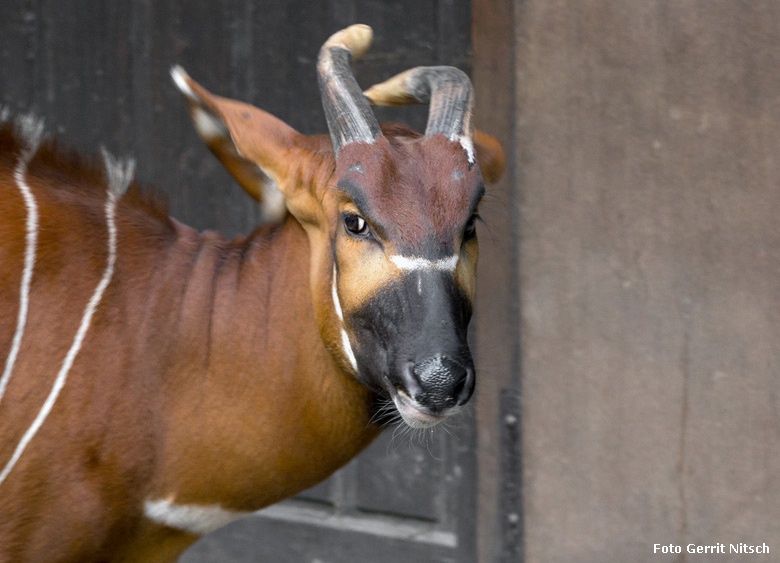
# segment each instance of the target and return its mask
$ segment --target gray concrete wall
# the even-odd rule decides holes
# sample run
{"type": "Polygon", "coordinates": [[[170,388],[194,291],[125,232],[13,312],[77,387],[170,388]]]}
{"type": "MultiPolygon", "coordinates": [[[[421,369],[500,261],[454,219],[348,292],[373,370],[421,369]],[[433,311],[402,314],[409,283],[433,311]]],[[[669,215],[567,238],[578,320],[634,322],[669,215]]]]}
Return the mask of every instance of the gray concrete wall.
{"type": "Polygon", "coordinates": [[[517,332],[521,351],[525,558],[526,562],[768,561],[780,558],[780,2],[743,0],[661,1],[519,0],[510,6],[514,19],[514,60],[496,62],[513,71],[514,112],[513,149],[518,205],[515,226],[520,236],[517,332]],[[686,544],[770,544],[771,555],[685,555],[686,544]],[[681,555],[653,555],[654,543],[682,545],[681,555]]]}

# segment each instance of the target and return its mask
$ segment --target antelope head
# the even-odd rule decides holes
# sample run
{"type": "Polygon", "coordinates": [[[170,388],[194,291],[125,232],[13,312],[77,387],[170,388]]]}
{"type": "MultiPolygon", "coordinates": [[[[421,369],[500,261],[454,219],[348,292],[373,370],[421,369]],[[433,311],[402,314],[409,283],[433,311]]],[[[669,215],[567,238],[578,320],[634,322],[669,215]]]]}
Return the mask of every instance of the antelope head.
{"type": "Polygon", "coordinates": [[[430,427],[458,410],[469,400],[475,385],[475,368],[466,337],[474,300],[477,254],[476,220],[478,206],[485,190],[480,162],[489,180],[498,177],[504,161],[500,145],[486,135],[475,135],[472,126],[472,87],[465,73],[450,67],[417,67],[362,93],[351,72],[350,61],[365,52],[371,41],[371,28],[357,24],[331,36],[320,50],[317,69],[330,137],[303,135],[258,108],[212,95],[177,68],[173,72],[174,80],[187,97],[198,133],[242,185],[262,205],[270,218],[281,218],[288,210],[305,230],[309,241],[311,294],[320,335],[336,361],[345,370],[382,396],[391,399],[403,420],[411,427],[430,427]],[[368,102],[378,104],[430,103],[428,123],[424,136],[402,126],[380,127],[368,102]]]}

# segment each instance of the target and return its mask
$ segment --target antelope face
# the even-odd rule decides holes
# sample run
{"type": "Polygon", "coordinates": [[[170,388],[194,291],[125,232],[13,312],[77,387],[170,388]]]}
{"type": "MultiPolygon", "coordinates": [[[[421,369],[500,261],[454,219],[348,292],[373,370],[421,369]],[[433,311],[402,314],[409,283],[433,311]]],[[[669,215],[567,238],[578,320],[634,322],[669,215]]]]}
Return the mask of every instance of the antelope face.
{"type": "Polygon", "coordinates": [[[474,389],[474,368],[466,337],[473,304],[477,251],[474,225],[477,207],[484,190],[473,147],[471,84],[465,74],[451,67],[417,67],[361,94],[348,65],[352,55],[363,53],[370,40],[370,29],[354,26],[331,37],[321,49],[318,64],[321,94],[336,159],[335,208],[327,212],[337,220],[333,238],[333,300],[342,328],[342,343],[353,368],[366,384],[391,397],[404,421],[415,428],[433,425],[468,401],[474,389]],[[393,105],[414,102],[430,102],[428,124],[423,137],[400,131],[384,136],[366,100],[381,104],[393,105]]]}
{"type": "Polygon", "coordinates": [[[310,283],[314,312],[323,342],[343,369],[376,391],[392,400],[406,424],[415,427],[431,426],[456,411],[470,398],[474,388],[474,368],[466,337],[474,297],[477,248],[475,225],[477,206],[484,191],[478,155],[488,178],[497,178],[504,163],[499,143],[484,135],[476,151],[471,123],[472,91],[467,75],[451,67],[419,67],[361,93],[351,72],[349,61],[369,48],[371,29],[357,24],[334,35],[322,46],[318,61],[318,78],[331,140],[299,134],[279,120],[257,108],[210,94],[178,68],[173,71],[174,80],[187,98],[198,133],[244,188],[256,199],[272,221],[290,211],[307,232],[311,254],[310,283]],[[397,125],[383,134],[369,103],[395,105],[418,102],[431,104],[424,136],[397,125]]]}
{"type": "Polygon", "coordinates": [[[362,381],[392,399],[406,424],[415,427],[432,426],[467,402],[474,390],[474,367],[466,336],[474,299],[477,246],[475,226],[477,207],[484,191],[480,174],[461,145],[440,135],[415,138],[408,137],[378,138],[375,143],[347,145],[338,155],[333,215],[337,218],[333,239],[333,295],[346,336],[343,345],[351,348],[353,367],[362,381]]]}

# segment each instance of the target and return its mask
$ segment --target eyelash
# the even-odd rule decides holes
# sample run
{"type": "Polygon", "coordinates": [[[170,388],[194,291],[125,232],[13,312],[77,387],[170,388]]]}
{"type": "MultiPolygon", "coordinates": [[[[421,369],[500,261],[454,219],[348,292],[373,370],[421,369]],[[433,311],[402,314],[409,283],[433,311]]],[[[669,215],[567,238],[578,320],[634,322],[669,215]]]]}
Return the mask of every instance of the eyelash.
{"type": "Polygon", "coordinates": [[[474,213],[468,221],[464,230],[464,240],[470,240],[476,236],[476,221],[482,221],[481,217],[478,213],[474,213]]]}

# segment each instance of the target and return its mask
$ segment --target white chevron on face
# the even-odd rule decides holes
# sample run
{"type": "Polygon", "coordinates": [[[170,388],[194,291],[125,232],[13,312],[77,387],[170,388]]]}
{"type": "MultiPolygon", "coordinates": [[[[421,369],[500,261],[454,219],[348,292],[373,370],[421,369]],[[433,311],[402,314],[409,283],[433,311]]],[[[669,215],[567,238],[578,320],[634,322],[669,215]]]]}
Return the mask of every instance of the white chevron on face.
{"type": "Polygon", "coordinates": [[[459,255],[453,255],[449,257],[436,260],[431,260],[420,257],[410,256],[394,255],[389,258],[399,269],[407,271],[417,270],[430,271],[438,271],[453,272],[457,265],[459,259],[459,255]]]}

